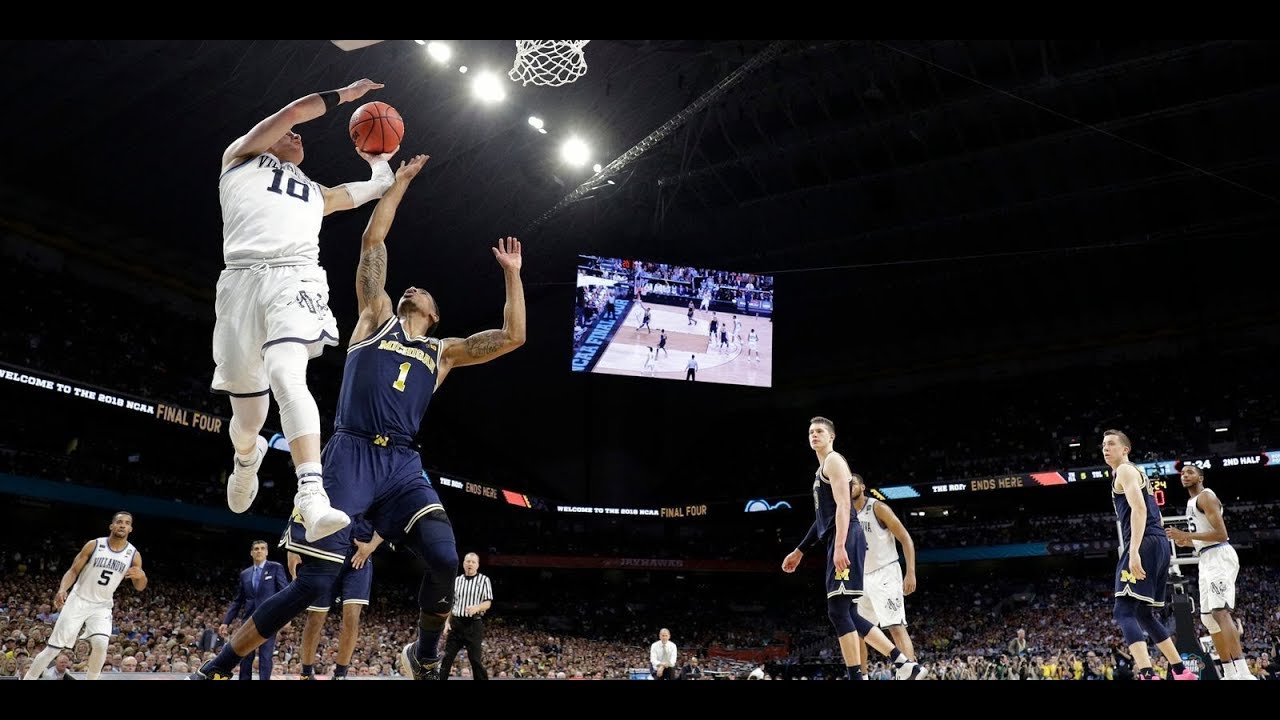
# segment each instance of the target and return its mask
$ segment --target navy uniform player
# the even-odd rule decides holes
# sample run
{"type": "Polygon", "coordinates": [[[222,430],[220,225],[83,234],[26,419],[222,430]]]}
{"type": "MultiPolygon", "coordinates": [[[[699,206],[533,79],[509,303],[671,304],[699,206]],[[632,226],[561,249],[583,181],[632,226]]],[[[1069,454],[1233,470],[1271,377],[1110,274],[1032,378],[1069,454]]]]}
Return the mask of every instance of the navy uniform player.
{"type": "Polygon", "coordinates": [[[1223,516],[1223,504],[1214,491],[1205,487],[1202,469],[1188,463],[1181,469],[1180,482],[1189,492],[1187,515],[1190,520],[1189,532],[1170,527],[1165,531],[1178,546],[1194,547],[1199,560],[1198,571],[1201,621],[1210,634],[1219,655],[1226,680],[1256,680],[1249,669],[1240,642],[1240,634],[1231,613],[1236,603],[1236,582],[1239,570],[1239,559],[1235,548],[1231,545],[1223,516]]]}
{"type": "MultiPolygon", "coordinates": [[[[503,239],[493,251],[504,272],[507,299],[502,330],[488,330],[468,337],[440,340],[428,336],[441,317],[431,294],[411,286],[394,306],[385,290],[386,252],[384,241],[406,189],[427,159],[420,155],[398,169],[395,182],[378,204],[365,231],[356,285],[360,313],[346,361],[333,434],[323,452],[329,470],[324,483],[335,506],[353,516],[366,516],[378,534],[411,550],[426,564],[419,591],[418,639],[401,650],[401,673],[418,680],[438,678],[437,645],[449,613],[458,560],[453,532],[439,497],[424,475],[420,457],[411,445],[433,395],[452,368],[486,362],[522,346],[525,338],[525,306],[520,276],[522,247],[516,238],[503,239]]],[[[325,562],[301,564],[297,581],[263,605],[215,659],[205,664],[191,679],[223,679],[240,655],[249,652],[319,596],[329,592],[352,543],[349,527],[315,542],[293,543],[295,551],[303,547],[325,562]]]]}
{"type": "Polygon", "coordinates": [[[327,188],[313,181],[299,168],[304,156],[302,138],[292,127],[320,117],[337,104],[353,101],[383,86],[364,78],[340,90],[315,93],[299,98],[267,117],[227,147],[222,158],[219,195],[222,212],[224,269],[216,285],[212,391],[229,395],[233,412],[228,431],[236,454],[227,484],[227,503],[232,512],[247,512],[258,492],[257,473],[268,446],[260,432],[269,410],[268,392],[274,394],[299,481],[295,503],[305,519],[308,536],[315,540],[346,526],[351,519],[332,508],[322,486],[320,415],[306,382],[306,366],[325,346],[338,344],[336,323],[329,309],[327,275],[319,263],[319,232],[325,215],[354,208],[382,195],[394,180],[387,156],[362,155],[372,168],[371,180],[327,188]]]}
{"type": "MultiPolygon", "coordinates": [[[[360,517],[353,521],[352,534],[356,551],[348,563],[344,563],[329,594],[315,599],[314,603],[307,608],[308,613],[303,632],[300,652],[302,665],[300,680],[314,680],[317,652],[324,625],[331,607],[341,607],[341,621],[335,666],[332,672],[332,680],[346,680],[358,637],[362,608],[369,604],[373,575],[373,562],[369,557],[383,541],[366,518],[360,517]]],[[[297,522],[291,522],[280,544],[285,548],[304,539],[297,522]]],[[[301,553],[311,554],[306,550],[288,551],[289,570],[291,577],[296,578],[299,564],[303,561],[301,553]]],[[[326,562],[318,557],[310,562],[326,562]]]]}
{"type": "Polygon", "coordinates": [[[651,310],[649,307],[642,304],[643,312],[643,318],[640,325],[637,327],[637,331],[642,328],[646,329],[650,333],[653,331],[650,325],[651,317],[651,310]]]}
{"type": "Polygon", "coordinates": [[[1124,541],[1115,573],[1115,598],[1114,615],[1134,660],[1135,678],[1141,680],[1159,679],[1154,672],[1144,633],[1155,643],[1170,665],[1170,676],[1176,680],[1196,680],[1197,676],[1185,667],[1168,630],[1152,612],[1152,607],[1164,607],[1171,549],[1149,480],[1128,458],[1132,446],[1126,434],[1117,430],[1106,430],[1103,437],[1102,450],[1105,462],[1112,468],[1111,496],[1124,541]]]}
{"type": "Polygon", "coordinates": [[[45,647],[34,659],[24,679],[31,680],[38,678],[59,653],[72,650],[83,630],[91,649],[86,675],[89,680],[98,679],[105,661],[112,624],[113,595],[123,579],[128,578],[139,593],[147,587],[147,577],[142,568],[141,556],[128,540],[133,528],[131,513],[121,511],[113,515],[109,536],[88,541],[77,555],[71,567],[63,576],[54,599],[54,608],[61,611],[45,647]]]}
{"type": "Polygon", "coordinates": [[[866,540],[861,526],[852,512],[851,489],[853,475],[844,457],[833,449],[835,434],[833,421],[821,416],[810,419],[809,442],[819,461],[813,484],[816,518],[801,545],[787,555],[782,564],[783,572],[794,572],[806,551],[824,541],[826,548],[826,592],[828,616],[835,627],[849,679],[861,679],[859,638],[889,657],[895,666],[897,679],[919,679],[924,669],[896,648],[883,631],[857,613],[856,601],[863,593],[863,569],[866,551],[866,540]]]}

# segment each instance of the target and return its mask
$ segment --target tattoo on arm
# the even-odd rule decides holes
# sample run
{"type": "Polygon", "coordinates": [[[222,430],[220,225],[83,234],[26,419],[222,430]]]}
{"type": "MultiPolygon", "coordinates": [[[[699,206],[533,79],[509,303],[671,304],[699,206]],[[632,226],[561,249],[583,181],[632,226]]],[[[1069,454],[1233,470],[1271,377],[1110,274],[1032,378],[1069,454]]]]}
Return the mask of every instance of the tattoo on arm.
{"type": "Polygon", "coordinates": [[[468,356],[472,358],[484,358],[497,352],[504,346],[504,339],[502,330],[489,330],[472,335],[465,340],[465,346],[468,356]]]}
{"type": "Polygon", "coordinates": [[[386,246],[380,243],[365,249],[362,253],[358,269],[358,283],[363,302],[366,305],[373,301],[378,295],[384,291],[386,270],[387,255],[386,246]]]}

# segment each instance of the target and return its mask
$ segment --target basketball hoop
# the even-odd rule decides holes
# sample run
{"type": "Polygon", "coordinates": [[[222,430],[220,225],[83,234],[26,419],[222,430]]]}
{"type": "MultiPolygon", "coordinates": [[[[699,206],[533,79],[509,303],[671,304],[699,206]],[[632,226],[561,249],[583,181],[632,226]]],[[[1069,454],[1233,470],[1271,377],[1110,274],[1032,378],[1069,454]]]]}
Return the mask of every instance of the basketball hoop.
{"type": "Polygon", "coordinates": [[[516,40],[517,54],[512,68],[508,74],[510,79],[527,85],[559,86],[575,81],[587,71],[583,48],[590,40],[516,40]]]}

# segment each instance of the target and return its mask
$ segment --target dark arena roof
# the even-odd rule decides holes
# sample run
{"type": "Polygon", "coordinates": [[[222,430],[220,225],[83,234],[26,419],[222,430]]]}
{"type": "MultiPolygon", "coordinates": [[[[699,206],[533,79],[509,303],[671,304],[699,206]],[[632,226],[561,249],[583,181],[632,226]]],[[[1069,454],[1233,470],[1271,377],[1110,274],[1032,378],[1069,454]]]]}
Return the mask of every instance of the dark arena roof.
{"type": "MultiPolygon", "coordinates": [[[[209,391],[215,284],[224,265],[217,171],[227,145],[292,100],[368,78],[386,86],[302,125],[306,174],[326,187],[370,177],[348,134],[355,106],[380,99],[404,117],[404,140],[392,166],[420,152],[432,157],[406,194],[387,240],[391,296],[411,285],[429,290],[441,307],[440,337],[461,337],[503,325],[504,280],[490,250],[501,236],[522,240],[527,344],[491,363],[450,374],[415,438],[466,548],[481,548],[486,569],[517,550],[549,557],[639,557],[646,572],[692,552],[744,572],[773,571],[811,521],[814,457],[804,434],[813,415],[834,420],[840,449],[943,567],[964,561],[948,548],[1035,546],[1097,564],[1103,582],[1116,555],[1098,443],[1104,429],[1122,428],[1175,509],[1187,501],[1175,473],[1193,461],[1248,506],[1250,552],[1277,541],[1274,482],[1280,460],[1280,404],[1276,400],[1280,313],[1272,248],[1280,225],[1280,44],[1268,41],[590,40],[584,75],[558,87],[510,81],[516,40],[450,40],[451,58],[436,61],[420,40],[387,40],[345,50],[332,40],[34,40],[0,42],[7,108],[0,120],[0,481],[41,523],[77,502],[76,526],[56,531],[83,543],[115,500],[181,501],[203,529],[238,549],[242,534],[265,535],[292,505],[294,480],[285,452],[271,452],[253,513],[231,517],[224,504],[229,404],[209,391]],[[745,340],[706,338],[712,311],[761,331],[765,358],[753,364],[745,340]],[[478,98],[472,83],[488,71],[506,96],[491,103],[478,98]],[[585,164],[563,161],[561,147],[575,136],[587,145],[585,164]],[[662,332],[671,336],[653,370],[641,363],[662,332]],[[656,313],[652,334],[637,328],[645,305],[656,313]],[[124,495],[60,495],[82,485],[124,495]],[[696,382],[685,381],[688,357],[700,359],[696,382]]],[[[352,282],[372,204],[326,218],[319,239],[342,343],[311,362],[308,377],[328,437],[357,306],[352,282]]],[[[520,573],[582,568],[529,561],[520,573]]],[[[139,510],[139,534],[163,512],[139,510]]],[[[281,427],[274,403],[265,434],[281,427]]]]}

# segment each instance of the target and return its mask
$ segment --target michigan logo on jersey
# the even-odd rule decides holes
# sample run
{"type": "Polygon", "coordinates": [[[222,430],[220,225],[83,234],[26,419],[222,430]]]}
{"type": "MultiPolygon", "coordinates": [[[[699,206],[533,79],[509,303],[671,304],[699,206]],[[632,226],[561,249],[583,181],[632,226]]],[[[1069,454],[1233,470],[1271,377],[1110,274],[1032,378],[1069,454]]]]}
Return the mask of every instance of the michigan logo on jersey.
{"type": "Polygon", "coordinates": [[[1130,571],[1126,570],[1121,570],[1121,582],[1126,583],[1135,583],[1139,581],[1130,571]]]}
{"type": "Polygon", "coordinates": [[[834,579],[838,581],[849,581],[850,572],[848,568],[842,570],[836,570],[834,574],[834,579]]]}

